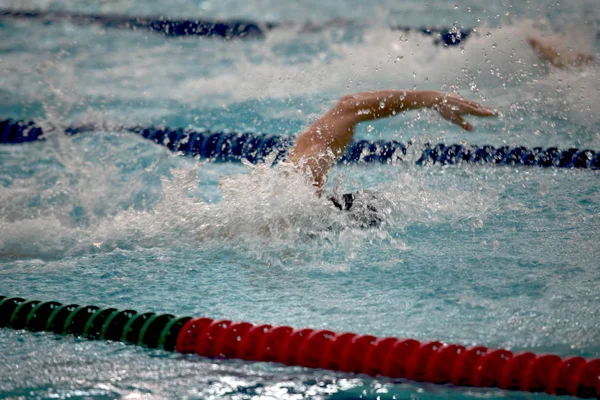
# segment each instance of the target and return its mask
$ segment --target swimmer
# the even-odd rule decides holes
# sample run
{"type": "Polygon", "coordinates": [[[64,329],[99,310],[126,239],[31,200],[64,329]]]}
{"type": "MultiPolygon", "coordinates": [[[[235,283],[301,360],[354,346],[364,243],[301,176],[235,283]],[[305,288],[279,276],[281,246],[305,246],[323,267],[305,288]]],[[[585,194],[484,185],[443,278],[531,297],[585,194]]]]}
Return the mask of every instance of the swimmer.
{"type": "Polygon", "coordinates": [[[542,60],[549,62],[553,66],[563,69],[571,67],[579,67],[592,65],[594,62],[594,56],[568,47],[564,47],[552,37],[547,37],[545,38],[533,36],[529,36],[527,39],[528,42],[542,60]]]}
{"type": "MultiPolygon", "coordinates": [[[[454,94],[423,90],[385,90],[381,91],[358,93],[342,97],[335,106],[299,135],[288,156],[288,162],[305,173],[319,197],[323,195],[329,171],[345,153],[353,138],[355,126],[359,123],[394,116],[404,111],[429,108],[437,111],[442,117],[468,131],[473,131],[473,126],[462,117],[466,115],[489,117],[498,115],[495,111],[454,94]]],[[[361,206],[365,212],[358,218],[365,227],[377,226],[381,220],[377,215],[377,210],[365,200],[361,206]]],[[[354,194],[347,194],[338,199],[329,198],[337,209],[350,211],[355,203],[360,203],[354,194]]]]}

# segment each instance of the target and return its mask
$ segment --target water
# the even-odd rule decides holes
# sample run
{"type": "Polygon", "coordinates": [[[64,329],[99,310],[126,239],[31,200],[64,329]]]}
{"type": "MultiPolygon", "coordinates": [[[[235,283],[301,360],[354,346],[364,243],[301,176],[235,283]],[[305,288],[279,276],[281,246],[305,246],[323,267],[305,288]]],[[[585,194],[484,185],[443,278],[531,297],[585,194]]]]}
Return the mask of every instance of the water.
{"type": "MultiPolygon", "coordinates": [[[[262,40],[226,41],[192,38],[167,38],[147,32],[22,21],[0,21],[0,117],[38,120],[49,132],[46,142],[0,147],[0,294],[189,315],[412,338],[591,357],[600,357],[599,278],[600,181],[593,171],[498,167],[415,167],[410,164],[344,166],[333,169],[328,191],[375,190],[385,202],[385,224],[379,229],[363,230],[308,193],[301,182],[289,182],[279,169],[237,164],[213,164],[174,155],[163,148],[118,130],[65,137],[59,129],[74,123],[91,122],[241,130],[294,135],[329,108],[339,96],[356,91],[393,88],[454,90],[498,109],[502,115],[495,119],[471,119],[477,131],[466,134],[429,112],[412,113],[358,127],[357,139],[368,138],[479,144],[600,148],[599,67],[562,72],[542,65],[524,41],[527,34],[560,30],[565,41],[597,55],[600,12],[594,1],[434,2],[278,2],[262,1],[90,2],[3,1],[1,7],[184,17],[246,18],[282,22],[323,21],[337,17],[361,22],[351,28],[338,27],[310,33],[291,27],[274,30],[262,40]],[[478,26],[478,33],[460,47],[441,49],[429,37],[386,29],[391,24],[478,26]]],[[[346,398],[424,398],[531,397],[519,393],[428,385],[266,364],[200,359],[114,344],[4,330],[0,334],[0,396],[42,398],[346,398]]]]}

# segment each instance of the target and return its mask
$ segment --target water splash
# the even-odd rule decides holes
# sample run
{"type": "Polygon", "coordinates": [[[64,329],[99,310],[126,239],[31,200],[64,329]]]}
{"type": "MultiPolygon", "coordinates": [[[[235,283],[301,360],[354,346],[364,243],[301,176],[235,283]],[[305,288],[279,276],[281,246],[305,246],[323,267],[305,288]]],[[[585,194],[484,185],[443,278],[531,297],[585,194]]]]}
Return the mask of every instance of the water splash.
{"type": "MultiPolygon", "coordinates": [[[[3,228],[0,234],[0,252],[3,258],[51,258],[142,247],[201,248],[205,251],[247,253],[267,264],[276,264],[294,261],[305,264],[352,259],[362,247],[376,243],[404,250],[407,246],[397,234],[411,224],[461,223],[472,219],[483,220],[495,203],[494,193],[465,191],[450,187],[446,190],[436,190],[437,180],[428,182],[427,175],[403,172],[391,177],[390,183],[370,188],[377,195],[376,206],[384,221],[379,228],[364,229],[360,221],[335,208],[329,200],[317,197],[305,178],[284,163],[271,168],[272,159],[261,165],[246,164],[247,173],[223,178],[219,186],[223,199],[219,202],[205,202],[199,192],[217,189],[198,182],[198,169],[209,168],[213,165],[198,165],[169,154],[144,142],[131,143],[130,139],[107,134],[104,138],[106,154],[80,156],[82,149],[103,136],[87,137],[76,143],[71,138],[62,138],[63,144],[46,160],[46,165],[32,171],[32,176],[17,179],[1,191],[0,221],[3,228]],[[132,148],[138,153],[137,165],[130,165],[132,148]],[[144,158],[157,159],[144,166],[144,158]]],[[[393,175],[396,167],[380,166],[393,175]]],[[[26,160],[21,159],[19,165],[27,165],[26,160]]],[[[338,186],[346,184],[343,178],[338,186]]]]}

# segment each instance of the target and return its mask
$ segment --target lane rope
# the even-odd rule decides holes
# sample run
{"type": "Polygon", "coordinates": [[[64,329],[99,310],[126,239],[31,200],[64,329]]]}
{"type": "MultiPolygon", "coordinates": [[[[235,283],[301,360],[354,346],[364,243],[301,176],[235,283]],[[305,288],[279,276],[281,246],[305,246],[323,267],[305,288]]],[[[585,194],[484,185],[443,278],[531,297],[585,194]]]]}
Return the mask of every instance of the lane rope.
{"type": "Polygon", "coordinates": [[[585,398],[600,398],[600,359],[585,359],[579,356],[564,358],[550,354],[542,355],[526,352],[515,354],[511,351],[480,346],[468,347],[436,341],[421,342],[413,339],[382,338],[352,333],[337,333],[328,330],[298,329],[287,326],[257,325],[246,322],[236,322],[206,318],[177,317],[170,314],[141,313],[131,310],[119,311],[115,309],[73,304],[65,305],[55,302],[26,301],[22,298],[8,298],[0,295],[0,328],[25,329],[36,332],[44,325],[44,330],[60,335],[76,335],[92,340],[109,340],[182,353],[195,353],[203,357],[231,359],[236,358],[248,361],[273,362],[310,368],[320,368],[349,373],[366,374],[373,377],[403,378],[415,381],[473,387],[496,387],[501,389],[575,396],[585,398]]]}
{"type": "MultiPolygon", "coordinates": [[[[301,27],[300,32],[312,32],[333,27],[346,27],[351,28],[359,25],[356,21],[336,19],[319,23],[307,23],[301,24],[266,22],[234,19],[229,20],[189,19],[167,19],[160,17],[134,16],[111,14],[87,14],[64,11],[46,11],[7,9],[0,9],[0,20],[31,20],[40,21],[46,24],[61,23],[69,23],[79,25],[86,25],[93,24],[112,29],[146,30],[170,37],[192,36],[211,37],[217,37],[228,39],[261,38],[270,31],[277,28],[294,27],[301,27]]],[[[442,27],[422,27],[418,28],[401,25],[391,25],[389,29],[407,32],[418,32],[424,35],[434,36],[434,45],[454,46],[458,45],[472,33],[473,29],[461,29],[455,26],[446,28],[442,27]]]]}
{"type": "MultiPolygon", "coordinates": [[[[443,143],[423,145],[420,155],[410,155],[408,149],[413,144],[381,140],[371,141],[363,140],[352,143],[339,163],[390,163],[414,159],[417,165],[454,165],[463,164],[484,165],[488,164],[497,165],[548,167],[557,168],[600,169],[600,152],[588,149],[571,148],[567,149],[534,147],[502,147],[455,144],[448,145],[443,143]]],[[[191,129],[173,129],[166,127],[122,127],[121,129],[141,136],[180,154],[214,161],[233,162],[245,159],[253,163],[261,162],[274,153],[276,162],[284,158],[294,139],[290,136],[281,136],[260,134],[249,132],[195,130],[191,129]]],[[[0,121],[0,144],[16,144],[44,140],[44,133],[41,128],[30,121],[18,121],[8,119],[0,121]]],[[[102,129],[96,126],[66,127],[65,134],[72,135],[102,129]]]]}

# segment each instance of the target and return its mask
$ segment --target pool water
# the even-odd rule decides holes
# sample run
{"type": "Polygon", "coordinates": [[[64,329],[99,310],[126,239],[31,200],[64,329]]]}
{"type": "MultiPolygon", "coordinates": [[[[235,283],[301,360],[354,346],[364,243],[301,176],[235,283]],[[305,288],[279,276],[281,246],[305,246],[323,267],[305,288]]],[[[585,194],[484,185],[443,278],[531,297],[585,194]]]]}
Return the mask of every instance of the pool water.
{"type": "MultiPolygon", "coordinates": [[[[564,42],[598,56],[600,11],[595,0],[563,1],[367,1],[143,1],[77,2],[0,0],[0,8],[179,17],[234,18],[297,23],[344,19],[358,22],[307,32],[293,25],[271,31],[262,39],[229,41],[196,37],[168,38],[150,32],[0,19],[0,118],[34,120],[47,130],[46,141],[0,147],[0,295],[159,312],[362,333],[588,357],[600,357],[600,179],[597,171],[485,166],[416,166],[412,163],[340,165],[333,170],[327,192],[341,193],[362,189],[378,192],[385,203],[385,223],[377,229],[362,229],[297,183],[283,178],[280,168],[207,162],[173,154],[165,148],[115,128],[122,124],[241,130],[295,136],[343,95],[358,91],[394,88],[452,90],[499,110],[498,119],[470,119],[477,131],[465,133],[430,112],[414,112],[358,127],[356,139],[374,139],[433,142],[600,149],[600,67],[560,71],[542,64],[524,40],[528,34],[560,32],[564,42]],[[446,48],[434,45],[432,36],[389,30],[388,25],[477,27],[477,32],[460,46],[446,48]],[[78,123],[102,123],[110,129],[65,137],[62,128],[78,123]]],[[[0,398],[334,398],[515,398],[546,397],[491,389],[457,388],[260,363],[183,356],[118,344],[0,329],[0,398]]]]}

